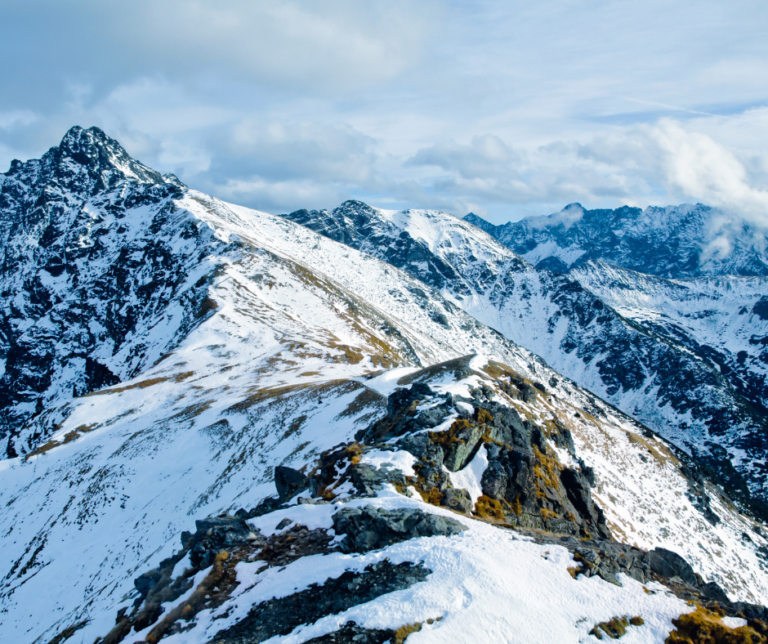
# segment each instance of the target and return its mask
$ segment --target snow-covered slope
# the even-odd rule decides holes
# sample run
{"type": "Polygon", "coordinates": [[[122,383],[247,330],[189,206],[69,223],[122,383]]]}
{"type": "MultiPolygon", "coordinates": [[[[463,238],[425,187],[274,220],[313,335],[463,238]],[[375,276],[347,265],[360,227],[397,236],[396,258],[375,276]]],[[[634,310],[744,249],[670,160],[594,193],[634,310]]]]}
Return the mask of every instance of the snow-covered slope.
{"type": "Polygon", "coordinates": [[[746,390],[737,388],[712,361],[704,360],[680,344],[624,318],[570,277],[536,269],[477,227],[441,212],[414,210],[399,212],[377,209],[352,200],[331,211],[298,211],[285,216],[325,235],[394,264],[429,285],[477,319],[545,359],[549,365],[657,431],[712,467],[733,495],[748,500],[747,484],[757,502],[764,503],[768,494],[763,463],[768,445],[768,419],[764,410],[754,407],[755,397],[745,398],[746,390]]]}
{"type": "MultiPolygon", "coordinates": [[[[31,417],[16,442],[26,452],[0,462],[0,641],[82,644],[126,642],[303,642],[466,641],[466,637],[525,642],[590,639],[627,619],[625,641],[663,642],[673,627],[683,633],[694,604],[722,607],[727,617],[710,616],[720,629],[741,633],[762,609],[731,603],[711,581],[722,587],[733,601],[768,603],[765,528],[736,507],[684,454],[463,311],[433,288],[391,265],[281,218],[228,204],[173,184],[179,190],[162,207],[174,216],[153,229],[154,247],[170,247],[182,230],[192,230],[197,260],[179,271],[180,288],[163,287],[169,303],[145,318],[147,330],[175,308],[195,322],[143,335],[141,355],[151,356],[115,383],[76,397],[64,386],[31,417]]],[[[103,220],[98,237],[109,239],[136,211],[112,205],[109,185],[88,196],[74,186],[68,200],[96,201],[117,217],[103,220]]],[[[63,329],[53,326],[43,346],[47,361],[63,360],[72,345],[88,354],[98,345],[73,345],[63,329]]],[[[146,285],[145,264],[136,260],[116,283],[146,285]]],[[[60,209],[50,219],[64,237],[80,225],[60,209]]],[[[139,178],[123,177],[121,191],[145,190],[139,178]]],[[[102,133],[89,129],[88,135],[112,146],[102,133]]],[[[71,362],[75,379],[87,367],[71,362]]],[[[92,305],[110,305],[106,293],[92,305]]]]}
{"type": "Polygon", "coordinates": [[[671,280],[643,274],[609,265],[603,262],[589,262],[570,271],[569,275],[625,317],[681,346],[714,365],[725,375],[738,391],[754,405],[768,409],[768,278],[727,276],[693,278],[682,280],[671,280]]]}
{"type": "Polygon", "coordinates": [[[647,208],[643,210],[626,206],[613,210],[586,210],[579,204],[571,204],[558,213],[543,217],[532,217],[498,226],[492,225],[472,213],[465,218],[495,237],[536,266],[562,272],[591,260],[601,260],[643,273],[674,278],[704,275],[768,275],[768,258],[765,239],[766,231],[738,215],[700,204],[647,208]]]}

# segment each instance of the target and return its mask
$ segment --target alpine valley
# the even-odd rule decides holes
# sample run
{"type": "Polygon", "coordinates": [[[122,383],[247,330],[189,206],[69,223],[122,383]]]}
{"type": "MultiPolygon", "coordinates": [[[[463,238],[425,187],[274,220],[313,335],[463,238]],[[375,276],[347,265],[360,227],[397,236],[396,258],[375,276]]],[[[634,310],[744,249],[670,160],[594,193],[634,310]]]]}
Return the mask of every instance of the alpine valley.
{"type": "Polygon", "coordinates": [[[42,644],[188,643],[581,642],[768,642],[768,385],[768,265],[758,232],[747,225],[729,231],[730,253],[710,235],[713,210],[704,206],[591,212],[574,205],[552,217],[496,227],[471,214],[465,221],[437,211],[387,211],[349,200],[336,209],[273,215],[220,201],[142,165],[99,129],[75,127],[39,160],[15,161],[0,179],[0,434],[5,448],[0,467],[0,641],[42,644]]]}

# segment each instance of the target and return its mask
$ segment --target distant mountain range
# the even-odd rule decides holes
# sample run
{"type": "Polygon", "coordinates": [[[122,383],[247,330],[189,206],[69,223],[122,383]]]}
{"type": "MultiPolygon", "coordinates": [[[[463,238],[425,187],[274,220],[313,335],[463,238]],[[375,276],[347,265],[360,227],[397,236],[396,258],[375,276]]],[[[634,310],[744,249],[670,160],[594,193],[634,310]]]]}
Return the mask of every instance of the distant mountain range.
{"type": "Polygon", "coordinates": [[[100,129],[75,127],[40,159],[14,163],[0,178],[0,431],[5,447],[0,469],[0,641],[42,644],[250,643],[367,644],[462,641],[590,641],[627,635],[637,641],[695,641],[703,628],[725,641],[761,641],[768,622],[768,532],[766,505],[766,276],[665,279],[630,270],[597,255],[560,274],[534,265],[478,227],[437,211],[385,211],[351,200],[334,209],[274,215],[223,202],[139,164],[100,129]]]}
{"type": "Polygon", "coordinates": [[[600,260],[638,272],[670,278],[725,275],[754,276],[768,276],[768,257],[766,253],[766,230],[758,228],[748,220],[702,204],[661,207],[635,208],[626,206],[613,210],[604,209],[586,210],[579,204],[571,204],[558,213],[542,217],[533,217],[496,226],[473,214],[466,215],[465,219],[489,233],[536,267],[563,272],[592,260],[600,260]]]}

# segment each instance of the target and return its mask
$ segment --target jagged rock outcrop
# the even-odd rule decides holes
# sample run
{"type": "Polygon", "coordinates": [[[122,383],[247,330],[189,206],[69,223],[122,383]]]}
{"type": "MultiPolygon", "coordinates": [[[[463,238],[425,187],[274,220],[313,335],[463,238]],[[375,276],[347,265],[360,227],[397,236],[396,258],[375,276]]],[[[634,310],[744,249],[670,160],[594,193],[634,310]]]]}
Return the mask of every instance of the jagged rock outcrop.
{"type": "Polygon", "coordinates": [[[465,526],[458,521],[453,519],[430,514],[414,509],[388,510],[368,506],[363,508],[343,508],[334,515],[334,529],[336,533],[347,535],[341,547],[346,551],[366,552],[412,538],[438,536],[452,536],[466,530],[465,526]]]}
{"type": "MultiPolygon", "coordinates": [[[[46,412],[52,403],[88,393],[133,377],[168,352],[207,315],[206,287],[216,268],[204,260],[220,245],[209,228],[180,213],[174,202],[186,189],[175,177],[163,176],[132,159],[119,144],[97,128],[73,128],[39,160],[14,161],[0,184],[0,299],[0,357],[5,367],[0,379],[0,438],[7,442],[7,456],[29,453],[43,438],[36,429],[24,429],[29,418],[46,412]]],[[[61,417],[50,419],[53,426],[61,417]]]]}
{"type": "MultiPolygon", "coordinates": [[[[131,631],[148,633],[142,641],[154,643],[168,635],[194,628],[200,611],[221,608],[235,595],[237,562],[262,561],[268,568],[283,567],[310,556],[338,551],[359,556],[374,551],[386,552],[397,544],[426,537],[455,537],[469,530],[460,520],[414,508],[387,509],[373,505],[359,505],[359,500],[382,490],[386,483],[416,486],[429,503],[466,513],[504,528],[515,527],[538,544],[563,546],[571,552],[576,565],[569,569],[573,577],[596,577],[622,588],[622,574],[643,584],[660,581],[676,596],[710,614],[743,619],[756,634],[765,627],[768,608],[743,602],[732,602],[716,582],[705,582],[682,556],[663,547],[647,551],[612,539],[602,512],[591,499],[588,477],[578,470],[561,467],[546,446],[556,439],[572,457],[577,457],[571,434],[561,425],[547,432],[522,420],[514,409],[491,400],[493,392],[486,387],[473,389],[473,398],[440,395],[421,381],[388,396],[387,416],[360,434],[374,444],[354,442],[321,453],[317,465],[308,476],[285,466],[274,470],[283,503],[197,521],[195,534],[182,534],[183,549],[134,581],[138,593],[132,613],[119,612],[115,629],[99,644],[115,644],[127,638],[131,631]],[[433,493],[423,473],[446,461],[444,448],[460,435],[474,455],[482,445],[489,461],[482,475],[483,498],[468,508],[452,507],[448,493],[457,491],[446,476],[442,497],[433,493]],[[415,476],[389,473],[370,489],[362,485],[349,497],[343,482],[354,481],[360,469],[383,470],[364,462],[367,453],[390,444],[394,431],[399,445],[415,457],[415,476]],[[250,517],[265,521],[273,511],[285,515],[307,503],[329,509],[333,531],[307,528],[286,517],[276,524],[275,533],[266,538],[248,524],[250,517]],[[428,431],[444,422],[446,411],[455,415],[462,410],[460,430],[428,431]],[[160,603],[170,604],[184,592],[191,593],[189,601],[164,613],[160,603]],[[205,567],[211,571],[196,589],[192,580],[205,567]],[[494,507],[496,515],[485,510],[492,501],[505,503],[494,507]],[[177,572],[183,560],[189,561],[189,569],[177,572]],[[472,415],[466,410],[470,403],[476,409],[472,415]],[[285,487],[288,480],[301,485],[285,487]]],[[[231,625],[217,630],[212,641],[239,644],[259,642],[317,624],[322,620],[426,580],[431,572],[423,563],[403,562],[395,564],[385,557],[365,566],[274,598],[256,602],[231,625]]],[[[350,620],[332,632],[309,640],[317,643],[402,641],[423,626],[420,622],[393,629],[365,628],[350,620]]],[[[643,617],[618,617],[595,625],[590,632],[600,639],[619,637],[630,626],[643,626],[643,617]]],[[[468,362],[458,360],[449,366],[459,372],[466,371],[468,362]]],[[[682,617],[678,627],[683,632],[691,626],[682,617]]],[[[718,627],[726,634],[734,629],[724,624],[718,627]]],[[[458,471],[469,466],[466,458],[458,471]]]]}

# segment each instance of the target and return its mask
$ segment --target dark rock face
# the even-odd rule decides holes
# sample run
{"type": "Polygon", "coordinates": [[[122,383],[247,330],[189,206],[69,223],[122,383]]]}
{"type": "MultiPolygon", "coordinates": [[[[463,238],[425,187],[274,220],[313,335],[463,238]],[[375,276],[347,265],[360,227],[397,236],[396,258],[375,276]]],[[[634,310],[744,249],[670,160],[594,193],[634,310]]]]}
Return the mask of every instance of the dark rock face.
{"type": "Polygon", "coordinates": [[[433,397],[434,393],[429,386],[423,383],[415,383],[409,387],[397,390],[388,397],[387,408],[387,416],[376,424],[366,432],[360,434],[360,439],[366,438],[375,441],[388,437],[400,436],[407,432],[415,431],[438,424],[450,414],[452,410],[451,402],[446,399],[446,403],[420,412],[416,410],[420,403],[433,397]]]}
{"type": "Polygon", "coordinates": [[[216,517],[196,521],[196,532],[193,536],[188,533],[182,533],[182,545],[189,550],[191,564],[200,570],[211,565],[216,556],[221,550],[229,548],[246,541],[252,532],[243,519],[236,517],[216,517]]]}
{"type": "Polygon", "coordinates": [[[691,566],[685,560],[685,559],[676,553],[662,548],[656,548],[649,552],[650,568],[654,573],[667,578],[678,577],[685,583],[692,586],[697,586],[699,582],[691,566]]]}
{"type": "Polygon", "coordinates": [[[264,602],[252,608],[247,617],[234,626],[219,632],[214,636],[213,641],[226,644],[256,644],[278,635],[287,635],[299,625],[312,623],[326,615],[343,612],[354,606],[368,602],[384,594],[402,590],[425,579],[431,572],[422,566],[406,563],[395,565],[386,560],[370,565],[362,572],[347,572],[335,579],[331,579],[320,585],[312,585],[307,589],[289,596],[264,602]]]}
{"type": "Polygon", "coordinates": [[[285,500],[289,499],[297,493],[307,488],[309,484],[309,480],[304,474],[297,470],[283,466],[277,466],[274,471],[276,488],[280,499],[285,500]]]}
{"type": "Polygon", "coordinates": [[[334,515],[334,529],[337,534],[347,534],[342,547],[347,552],[366,552],[412,538],[438,536],[452,536],[460,533],[467,528],[455,519],[426,513],[416,509],[408,509],[388,510],[367,506],[362,508],[343,508],[334,515]]]}
{"type": "Polygon", "coordinates": [[[172,201],[181,197],[186,189],[177,179],[166,178],[130,158],[122,147],[97,128],[75,128],[68,132],[58,147],[51,148],[41,159],[14,163],[0,182],[0,300],[0,359],[5,360],[5,372],[0,378],[0,438],[9,439],[5,452],[10,456],[27,453],[47,435],[25,433],[25,421],[42,412],[35,426],[51,429],[60,418],[45,418],[49,406],[132,377],[168,351],[201,321],[199,313],[207,291],[206,276],[216,269],[202,260],[221,245],[209,229],[189,216],[181,216],[172,201]],[[150,340],[152,326],[164,320],[173,301],[184,311],[178,324],[166,336],[150,340]],[[184,285],[196,273],[194,286],[184,285]]]}
{"type": "Polygon", "coordinates": [[[305,644],[385,644],[392,641],[395,632],[391,630],[371,629],[367,629],[359,627],[353,622],[347,622],[338,631],[320,637],[307,640],[305,644]]]}
{"type": "MultiPolygon", "coordinates": [[[[359,435],[375,443],[399,436],[398,447],[409,452],[419,460],[413,467],[418,476],[415,484],[425,498],[458,512],[471,513],[522,528],[539,529],[557,533],[611,538],[602,510],[592,500],[590,486],[594,480],[592,472],[564,468],[548,450],[542,429],[520,417],[516,410],[491,400],[492,393],[481,388],[474,390],[472,399],[462,400],[438,396],[422,383],[416,383],[389,396],[387,416],[359,435]],[[444,468],[454,472],[465,468],[484,445],[489,462],[481,481],[483,495],[475,508],[466,491],[454,489],[444,468]],[[424,431],[437,427],[452,415],[456,417],[449,429],[439,432],[424,431]],[[475,410],[471,416],[459,402],[471,404],[475,410]]],[[[566,428],[558,427],[549,438],[575,453],[572,438],[566,428]]],[[[514,391],[525,391],[523,379],[515,378],[514,391]]],[[[404,489],[409,480],[397,481],[404,489]]]]}
{"type": "MultiPolygon", "coordinates": [[[[654,580],[662,582],[682,598],[688,600],[694,599],[709,602],[717,602],[728,608],[730,614],[735,614],[730,601],[720,586],[714,582],[705,583],[682,557],[671,551],[662,548],[658,548],[648,551],[629,545],[606,540],[577,540],[570,537],[564,537],[555,542],[569,549],[579,567],[571,570],[573,575],[598,576],[608,582],[620,585],[619,574],[624,574],[642,583],[654,580]]],[[[541,543],[553,542],[542,534],[530,533],[531,538],[541,543]]]]}

